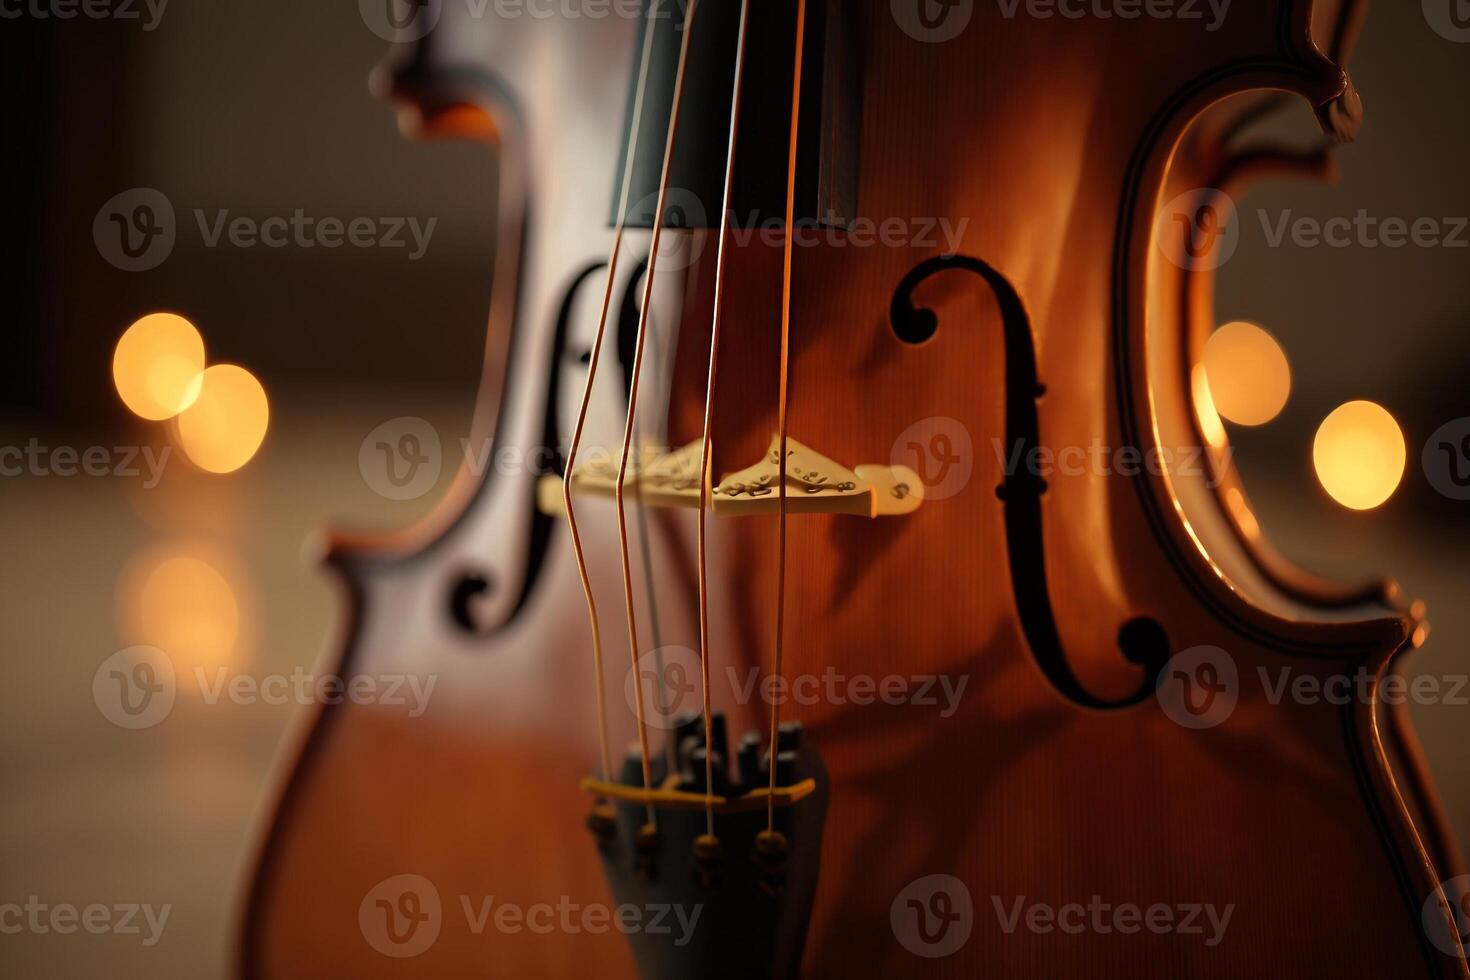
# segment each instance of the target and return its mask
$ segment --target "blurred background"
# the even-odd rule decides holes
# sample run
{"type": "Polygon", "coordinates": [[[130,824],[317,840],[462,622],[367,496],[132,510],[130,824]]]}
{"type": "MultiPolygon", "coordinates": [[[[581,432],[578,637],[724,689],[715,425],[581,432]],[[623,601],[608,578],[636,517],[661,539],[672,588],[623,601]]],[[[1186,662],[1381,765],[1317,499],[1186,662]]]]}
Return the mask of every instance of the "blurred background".
{"type": "MultiPolygon", "coordinates": [[[[167,648],[180,667],[260,675],[310,667],[329,642],[342,598],[308,559],[311,536],[324,525],[396,529],[424,514],[451,480],[410,501],[387,500],[366,483],[357,461],[363,438],[382,422],[407,414],[428,419],[450,445],[467,433],[480,373],[496,204],[494,159],[479,144],[406,142],[365,81],[385,47],[353,5],[215,0],[135,8],[139,19],[10,15],[0,22],[0,104],[4,105],[3,344],[0,348],[0,447],[28,449],[28,462],[0,477],[0,654],[11,682],[0,688],[0,732],[12,749],[0,757],[0,902],[171,904],[163,938],[146,948],[137,936],[0,935],[0,973],[16,976],[223,976],[254,822],[269,796],[269,768],[302,712],[293,704],[210,704],[181,695],[165,725],[125,732],[101,713],[92,695],[94,673],[115,652],[139,643],[167,648]],[[146,421],[148,392],[114,370],[114,351],[130,324],[157,311],[185,316],[201,334],[206,372],[193,410],[172,421],[146,421]],[[404,247],[247,247],[209,238],[218,221],[295,216],[403,225],[404,247]],[[111,213],[158,217],[159,200],[136,189],[154,189],[176,213],[177,240],[159,263],[99,248],[93,225],[111,213]],[[99,475],[64,475],[67,449],[92,456],[99,475]],[[407,222],[432,231],[419,249],[407,222]]],[[[1469,672],[1470,507],[1420,462],[1433,433],[1470,413],[1470,255],[1467,109],[1470,47],[1433,28],[1428,5],[1380,0],[1371,12],[1352,66],[1368,115],[1361,142],[1340,152],[1340,184],[1270,183],[1242,201],[1240,245],[1220,275],[1219,320],[1260,324],[1289,362],[1289,394],[1263,425],[1229,427],[1264,532],[1300,565],[1339,580],[1389,573],[1427,602],[1434,631],[1407,671],[1460,677],[1469,672]],[[1313,463],[1319,427],[1341,404],[1370,399],[1396,421],[1404,459],[1396,471],[1391,430],[1384,460],[1349,416],[1344,435],[1382,490],[1345,507],[1330,494],[1332,458],[1313,463]],[[1433,219],[1453,245],[1273,245],[1256,211],[1271,221],[1355,217],[1433,219]]],[[[1433,771],[1461,840],[1470,835],[1470,762],[1461,751],[1470,707],[1438,703],[1413,708],[1433,771]]],[[[138,358],[171,334],[168,320],[132,335],[138,358]]],[[[1298,135],[1315,130],[1304,107],[1286,125],[1298,135]]]]}

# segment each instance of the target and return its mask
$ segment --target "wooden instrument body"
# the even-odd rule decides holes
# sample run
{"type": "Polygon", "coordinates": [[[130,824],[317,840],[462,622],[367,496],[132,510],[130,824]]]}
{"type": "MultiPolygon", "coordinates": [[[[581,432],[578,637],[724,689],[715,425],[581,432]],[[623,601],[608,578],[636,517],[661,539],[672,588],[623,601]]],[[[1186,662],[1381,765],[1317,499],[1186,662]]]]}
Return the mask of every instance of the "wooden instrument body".
{"type": "MultiPolygon", "coordinates": [[[[917,346],[896,338],[889,312],[898,286],[944,242],[863,246],[828,240],[794,250],[790,435],[843,462],[903,460],[905,430],[927,422],[968,438],[968,481],[900,521],[805,515],[788,519],[786,675],[964,680],[955,705],[826,699],[782,708],[805,723],[830,772],[832,790],[805,967],[814,976],[1133,975],[1470,976],[1426,937],[1420,909],[1450,873],[1410,817],[1435,810],[1393,775],[1384,729],[1395,722],[1372,698],[1345,706],[1271,698],[1264,678],[1388,672],[1415,628],[1387,590],[1332,593],[1276,573],[1222,504],[1208,472],[1122,473],[1111,465],[1049,474],[1040,505],[1042,595],[1017,569],[1001,487],[1017,394],[1003,319],[1016,313],[985,279],[961,268],[935,272],[913,294],[938,320],[934,337],[917,346]],[[1142,619],[1162,626],[1170,653],[1203,646],[1225,649],[1240,678],[1236,708],[1218,727],[1188,730],[1163,711],[1146,669],[1120,651],[1120,629],[1142,619]],[[1198,934],[1004,929],[1015,905],[1086,903],[1233,907],[1218,945],[1198,934]],[[939,873],[964,881],[974,908],[970,940],[946,958],[918,960],[890,927],[891,903],[912,881],[939,873]],[[1020,607],[1047,612],[1057,635],[1048,665],[1020,607]]],[[[597,763],[590,641],[569,542],[558,526],[527,596],[535,477],[520,472],[473,488],[461,515],[422,549],[405,542],[377,552],[340,540],[334,554],[354,599],[344,673],[434,673],[437,699],[422,719],[346,704],[317,716],[268,837],[245,928],[248,976],[569,976],[595,962],[599,975],[632,975],[632,960],[619,933],[469,931],[459,896],[517,903],[608,903],[576,781],[597,763]],[[381,880],[412,872],[433,881],[444,907],[438,940],[414,959],[386,958],[364,941],[358,907],[381,880]],[[457,574],[489,564],[500,587],[478,609],[487,630],[468,635],[444,611],[457,574]]],[[[864,217],[951,221],[959,253],[982,261],[1019,300],[1034,344],[1041,446],[1139,450],[1202,444],[1190,392],[1188,345],[1207,311],[1153,242],[1159,201],[1211,179],[1226,160],[1176,151],[1191,125],[1245,92],[1286,89],[1323,107],[1343,93],[1344,75],[1310,43],[1307,4],[1278,0],[1209,32],[1191,22],[1008,19],[979,4],[968,32],[945,44],[920,43],[897,26],[887,0],[849,4],[864,45],[858,210],[864,217]]],[[[637,22],[525,21],[439,25],[397,82],[430,125],[479,105],[501,152],[507,231],[497,269],[493,329],[514,338],[496,425],[497,443],[534,447],[544,436],[545,379],[560,371],[562,434],[585,376],[575,357],[595,331],[601,274],[579,275],[606,256],[612,234],[604,226],[637,22]],[[520,202],[534,218],[521,249],[520,202]]],[[[715,474],[739,470],[762,456],[776,423],[781,247],[756,238],[729,253],[715,422],[715,474]]],[[[774,518],[711,521],[714,700],[742,723],[760,724],[767,706],[735,697],[735,681],[772,662],[774,518]]],[[[700,435],[715,249],[706,234],[697,260],[659,274],[654,321],[669,349],[669,445],[700,435]]],[[[613,507],[590,501],[581,513],[604,625],[615,744],[634,732],[622,692],[628,656],[613,507]]],[[[648,514],[663,643],[697,648],[691,514],[648,514]]],[[[598,381],[589,445],[617,446],[624,408],[616,384],[598,381]]],[[[700,232],[675,235],[691,256],[700,232]]]]}

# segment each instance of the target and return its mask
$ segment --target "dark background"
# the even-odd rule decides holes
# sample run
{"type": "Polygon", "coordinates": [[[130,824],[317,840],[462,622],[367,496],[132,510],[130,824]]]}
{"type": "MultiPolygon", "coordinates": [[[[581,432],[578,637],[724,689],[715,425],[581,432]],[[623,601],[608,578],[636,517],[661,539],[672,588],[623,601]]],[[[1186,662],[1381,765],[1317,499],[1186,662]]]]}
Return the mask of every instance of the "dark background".
{"type": "MultiPolygon", "coordinates": [[[[276,671],[313,662],[336,616],[339,598],[301,555],[302,542],[328,521],[401,527],[431,507],[435,495],[399,504],[373,494],[356,467],[359,442],[378,423],[402,414],[429,417],[449,441],[464,433],[479,380],[495,211],[494,159],[472,143],[414,144],[399,137],[391,112],[368,96],[365,78],[386,47],[362,22],[355,5],[254,0],[173,1],[154,31],[120,20],[0,20],[0,100],[4,134],[0,274],[0,445],[36,438],[81,446],[158,438],[135,424],[113,392],[109,362],[118,335],[140,314],[164,308],[187,314],[204,332],[211,362],[238,361],[259,376],[272,398],[272,428],[259,457],[236,476],[212,479],[182,474],[171,490],[150,497],[117,480],[0,477],[0,662],[9,681],[0,694],[0,728],[10,749],[0,761],[0,900],[149,901],[176,906],[163,942],[148,951],[121,937],[4,936],[0,959],[16,975],[220,975],[250,834],[272,758],[295,713],[285,706],[189,711],[153,732],[121,733],[98,717],[89,695],[92,671],[112,651],[137,641],[120,606],[131,567],[161,546],[209,556],[232,584],[244,624],[228,655],[234,665],[276,671]],[[439,219],[427,255],[411,263],[403,250],[202,247],[192,209],[262,218],[303,209],[316,217],[405,216],[439,219]],[[151,272],[123,273],[101,259],[90,233],[98,208],[115,194],[140,185],[163,190],[179,213],[179,242],[170,258],[151,272]]],[[[1232,429],[1238,460],[1266,532],[1292,558],[1335,579],[1390,573],[1428,602],[1435,632],[1407,669],[1452,675],[1470,672],[1469,506],[1435,493],[1418,464],[1428,434],[1470,411],[1470,249],[1269,248],[1255,212],[1415,218],[1470,216],[1470,47],[1436,35],[1414,0],[1378,0],[1351,66],[1367,107],[1363,138],[1340,153],[1342,180],[1334,187],[1280,181],[1244,199],[1241,247],[1220,274],[1219,318],[1258,320],[1279,338],[1293,364],[1294,393],[1280,419],[1258,430],[1232,429]],[[1371,514],[1350,513],[1327,499],[1310,469],[1311,435],[1332,407],[1357,397],[1380,401],[1405,427],[1410,462],[1396,497],[1371,514]]],[[[1470,707],[1438,705],[1415,708],[1429,757],[1462,840],[1470,834],[1470,765],[1462,751],[1470,707]]],[[[1294,140],[1309,139],[1316,127],[1301,107],[1278,125],[1294,140]]]]}

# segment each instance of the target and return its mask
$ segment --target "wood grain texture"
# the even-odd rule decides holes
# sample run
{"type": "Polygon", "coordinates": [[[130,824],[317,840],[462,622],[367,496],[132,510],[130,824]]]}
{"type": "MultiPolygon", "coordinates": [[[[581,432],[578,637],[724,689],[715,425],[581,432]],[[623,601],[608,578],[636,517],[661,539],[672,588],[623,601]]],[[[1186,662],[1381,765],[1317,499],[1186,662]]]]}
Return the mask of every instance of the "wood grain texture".
{"type": "MultiPolygon", "coordinates": [[[[802,516],[788,525],[786,673],[869,678],[939,676],[966,686],[955,708],[828,699],[782,709],[805,723],[831,774],[832,792],[805,969],[811,976],[1469,977],[1463,959],[1436,950],[1421,925],[1421,907],[1449,873],[1447,848],[1431,854],[1410,816],[1435,810],[1415,781],[1395,779],[1375,701],[1339,706],[1272,697],[1266,679],[1388,672],[1415,625],[1385,591],[1316,590],[1273,570],[1226,516],[1207,474],[1054,473],[1042,501],[1048,602],[1068,665],[1082,687],[1102,700],[1123,699],[1148,679],[1118,648],[1122,624],[1144,616],[1163,626],[1171,653],[1206,645],[1226,651],[1240,678],[1237,707],[1221,725],[1197,731],[1176,724],[1153,697],[1114,711],[1082,707],[1050,683],[1020,627],[1004,510],[1005,359],[997,297],[973,274],[940,272],[914,298],[939,317],[936,337],[917,347],[896,339],[887,317],[894,289],[938,244],[858,247],[846,241],[796,249],[790,434],[844,463],[902,461],[904,431],[933,418],[969,440],[964,488],[899,521],[802,516]],[[1208,904],[1233,911],[1220,942],[1183,934],[1006,930],[1004,918],[1017,903],[1208,904]],[[973,933],[953,956],[921,961],[895,937],[890,906],[909,883],[935,873],[961,879],[973,905],[973,933]]],[[[1179,20],[1036,20],[977,3],[969,31],[948,44],[923,44],[899,29],[885,0],[850,5],[865,46],[858,214],[876,219],[946,219],[959,229],[958,251],[993,266],[1025,304],[1045,394],[1037,401],[1042,445],[1137,450],[1199,443],[1188,387],[1188,336],[1199,310],[1181,272],[1152,253],[1159,196],[1212,174],[1220,158],[1175,152],[1195,121],[1238,94],[1282,88],[1321,106],[1345,90],[1344,74],[1309,43],[1309,4],[1279,0],[1234,10],[1216,33],[1179,20]]],[[[626,976],[633,968],[621,935],[472,933],[452,897],[496,895],[518,902],[608,902],[575,783],[595,765],[584,617],[563,533],[528,611],[492,641],[464,650],[430,632],[386,626],[368,588],[348,670],[401,661],[487,691],[482,711],[446,709],[413,721],[363,708],[332,708],[317,720],[266,847],[245,933],[247,976],[626,976]],[[445,900],[444,933],[424,956],[400,962],[368,949],[357,923],[359,904],[378,880],[407,871],[432,879],[445,900]],[[513,725],[492,706],[520,701],[513,725]]],[[[715,422],[716,473],[742,469],[763,453],[774,428],[781,249],[757,239],[731,253],[715,422]]],[[[716,556],[715,702],[742,723],[758,723],[765,707],[740,701],[728,679],[771,663],[775,527],[770,517],[719,522],[716,556]]],[[[713,247],[673,290],[682,294],[667,441],[680,446],[700,434],[713,247]]],[[[687,514],[657,522],[656,595],[671,615],[663,642],[693,645],[687,514]]],[[[431,553],[371,572],[401,580],[405,607],[434,602],[443,562],[431,553]]],[[[473,44],[482,26],[423,49],[428,68],[509,70],[473,44]]],[[[537,57],[520,50],[507,82],[513,99],[536,100],[537,57]]],[[[554,139],[527,135],[527,174],[560,174],[554,139]]],[[[489,549],[496,527],[471,520],[448,533],[460,554],[489,549]]],[[[601,551],[597,573],[604,610],[619,607],[616,552],[601,551]]],[[[532,278],[528,308],[546,309],[557,277],[532,278]]],[[[618,669],[606,702],[626,735],[618,669]]],[[[611,512],[588,517],[608,549],[611,512]]],[[[587,261],[585,238],[559,260],[587,261]]]]}

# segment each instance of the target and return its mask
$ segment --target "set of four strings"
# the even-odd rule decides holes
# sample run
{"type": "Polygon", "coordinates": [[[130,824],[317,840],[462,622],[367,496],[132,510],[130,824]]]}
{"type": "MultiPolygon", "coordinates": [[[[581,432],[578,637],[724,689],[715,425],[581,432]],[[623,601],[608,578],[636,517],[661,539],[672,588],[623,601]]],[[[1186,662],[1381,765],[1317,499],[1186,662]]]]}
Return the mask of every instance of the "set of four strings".
{"type": "MultiPolygon", "coordinates": [[[[598,725],[604,783],[613,779],[605,703],[605,677],[600,621],[573,502],[574,468],[584,431],[606,331],[627,222],[634,163],[640,139],[659,0],[653,0],[645,27],[608,274],[584,389],[568,457],[564,499],[579,574],[586,598],[591,622],[598,725]]],[[[641,683],[637,683],[638,644],[625,506],[625,495],[631,446],[635,433],[639,384],[653,291],[694,20],[699,0],[691,0],[684,24],[643,289],[615,498],[632,667],[635,673],[634,694],[648,825],[657,825],[652,800],[652,771],[641,683]]],[[[702,440],[697,538],[700,651],[705,739],[706,832],[713,837],[713,750],[707,569],[707,515],[711,482],[712,432],[723,289],[734,183],[735,160],[750,0],[741,1],[715,281],[702,440]]],[[[788,233],[784,243],[779,371],[776,606],[773,671],[782,677],[787,498],[789,357],[793,255],[793,236],[788,233]]],[[[797,0],[796,29],[786,193],[786,229],[793,226],[806,0],[797,0]]],[[[773,833],[779,732],[779,705],[774,699],[771,706],[767,831],[773,833]]]]}

